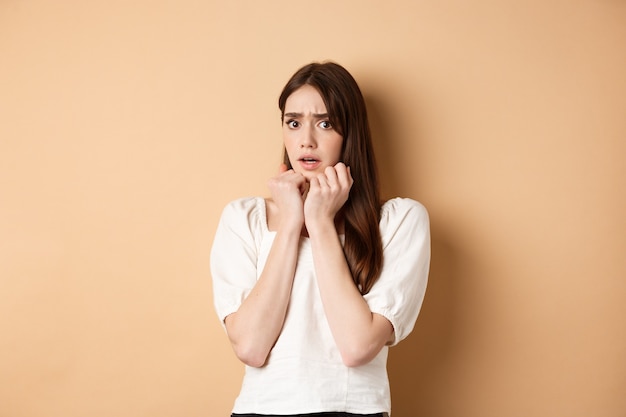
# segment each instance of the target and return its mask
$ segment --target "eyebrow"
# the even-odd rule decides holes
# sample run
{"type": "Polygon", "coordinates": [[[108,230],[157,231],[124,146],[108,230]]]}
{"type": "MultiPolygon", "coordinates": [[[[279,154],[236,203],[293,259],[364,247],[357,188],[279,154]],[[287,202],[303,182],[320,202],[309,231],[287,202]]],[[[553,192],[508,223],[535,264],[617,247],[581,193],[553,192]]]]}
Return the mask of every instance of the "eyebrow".
{"type": "MultiPolygon", "coordinates": [[[[284,114],[284,117],[295,118],[299,118],[304,116],[303,113],[293,112],[289,112],[284,114]]],[[[315,118],[327,118],[329,117],[328,113],[324,113],[318,114],[319,113],[315,113],[311,115],[315,118]]]]}

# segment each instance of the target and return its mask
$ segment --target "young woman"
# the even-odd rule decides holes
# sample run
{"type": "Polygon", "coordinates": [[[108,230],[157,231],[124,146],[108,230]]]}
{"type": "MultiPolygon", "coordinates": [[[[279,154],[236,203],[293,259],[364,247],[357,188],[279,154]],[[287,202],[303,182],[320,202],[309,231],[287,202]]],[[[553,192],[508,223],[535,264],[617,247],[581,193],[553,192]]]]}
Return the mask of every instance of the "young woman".
{"type": "Polygon", "coordinates": [[[430,254],[429,220],[425,208],[416,201],[399,198],[380,203],[377,175],[364,99],[355,80],[342,66],[334,63],[313,63],[303,67],[292,76],[279,98],[283,132],[284,160],[277,175],[269,180],[270,198],[255,197],[236,200],[226,206],[217,229],[211,255],[215,307],[237,356],[246,366],[243,384],[233,410],[233,416],[269,415],[274,416],[382,416],[390,412],[390,396],[386,365],[388,347],[396,344],[411,332],[421,306],[427,282],[430,254]]]}

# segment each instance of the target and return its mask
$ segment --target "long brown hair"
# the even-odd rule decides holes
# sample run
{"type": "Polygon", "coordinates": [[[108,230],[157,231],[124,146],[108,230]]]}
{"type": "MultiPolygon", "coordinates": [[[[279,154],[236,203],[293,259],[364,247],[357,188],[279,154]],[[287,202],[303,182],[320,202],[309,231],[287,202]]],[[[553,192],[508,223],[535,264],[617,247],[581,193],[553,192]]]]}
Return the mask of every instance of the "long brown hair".
{"type": "MultiPolygon", "coordinates": [[[[354,180],[349,197],[342,210],[345,232],[344,252],[354,280],[361,293],[366,295],[377,280],[382,269],[383,255],[382,243],[379,228],[381,205],[377,172],[365,102],[357,82],[345,68],[333,62],[308,64],[297,71],[286,84],[279,98],[279,105],[282,121],[287,99],[293,92],[305,85],[313,86],[320,94],[326,106],[330,121],[334,128],[343,138],[341,161],[349,166],[354,180]]],[[[291,168],[288,156],[285,149],[284,154],[284,163],[291,168]]]]}

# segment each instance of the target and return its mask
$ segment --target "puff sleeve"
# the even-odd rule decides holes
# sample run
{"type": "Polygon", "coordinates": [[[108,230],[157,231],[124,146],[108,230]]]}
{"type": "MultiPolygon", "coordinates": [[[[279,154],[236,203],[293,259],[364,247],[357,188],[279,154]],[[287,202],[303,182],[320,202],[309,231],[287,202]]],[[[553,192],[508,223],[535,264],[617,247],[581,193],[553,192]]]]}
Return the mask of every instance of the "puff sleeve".
{"type": "Polygon", "coordinates": [[[214,306],[220,320],[224,325],[224,320],[228,315],[237,311],[256,283],[257,279],[257,263],[259,247],[257,228],[259,223],[259,201],[255,198],[246,198],[233,201],[224,208],[215,235],[210,256],[210,262],[213,290],[214,306]]]}
{"type": "Polygon", "coordinates": [[[364,296],[372,312],[382,315],[392,323],[395,336],[392,345],[396,344],[409,335],[413,328],[422,304],[427,284],[430,262],[430,231],[428,214],[424,206],[416,201],[405,198],[397,198],[387,201],[382,209],[380,226],[383,248],[383,265],[381,275],[368,294],[364,296]]]}

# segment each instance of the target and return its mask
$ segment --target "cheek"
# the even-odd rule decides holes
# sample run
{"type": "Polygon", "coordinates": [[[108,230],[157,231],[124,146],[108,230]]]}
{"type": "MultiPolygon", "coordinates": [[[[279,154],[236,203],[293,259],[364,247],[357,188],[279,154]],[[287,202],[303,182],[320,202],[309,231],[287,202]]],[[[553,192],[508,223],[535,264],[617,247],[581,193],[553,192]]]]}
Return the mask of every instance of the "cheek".
{"type": "Polygon", "coordinates": [[[283,143],[286,154],[290,162],[292,162],[292,155],[294,154],[295,150],[295,141],[290,138],[287,134],[283,133],[283,143]]]}
{"type": "Polygon", "coordinates": [[[284,146],[288,149],[292,147],[293,147],[293,142],[294,142],[290,135],[288,131],[283,130],[282,137],[284,146]]]}

